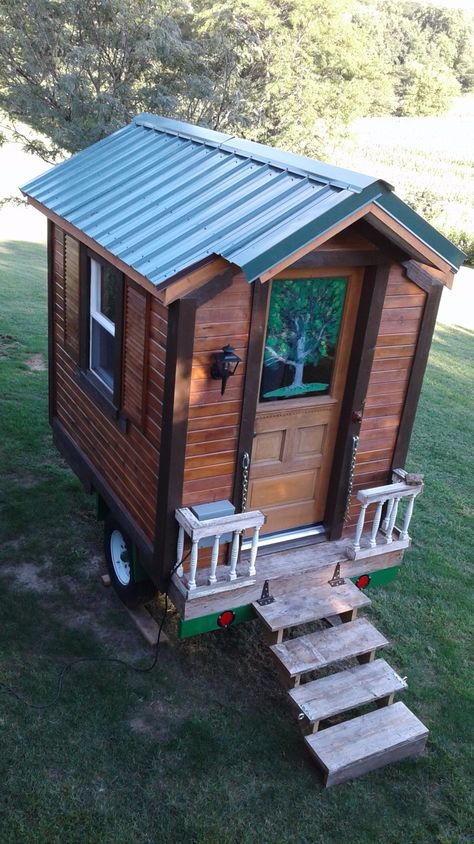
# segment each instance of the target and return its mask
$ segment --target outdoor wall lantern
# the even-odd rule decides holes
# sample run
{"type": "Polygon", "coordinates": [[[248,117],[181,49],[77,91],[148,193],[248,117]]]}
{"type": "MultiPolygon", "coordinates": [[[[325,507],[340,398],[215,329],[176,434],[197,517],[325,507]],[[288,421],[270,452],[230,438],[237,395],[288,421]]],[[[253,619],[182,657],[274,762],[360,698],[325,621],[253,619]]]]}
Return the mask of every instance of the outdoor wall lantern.
{"type": "Polygon", "coordinates": [[[228,378],[232,375],[234,375],[241,360],[236,354],[233,346],[227,344],[222,350],[214,355],[214,361],[211,366],[211,378],[222,381],[221,391],[221,395],[224,394],[228,378]]]}

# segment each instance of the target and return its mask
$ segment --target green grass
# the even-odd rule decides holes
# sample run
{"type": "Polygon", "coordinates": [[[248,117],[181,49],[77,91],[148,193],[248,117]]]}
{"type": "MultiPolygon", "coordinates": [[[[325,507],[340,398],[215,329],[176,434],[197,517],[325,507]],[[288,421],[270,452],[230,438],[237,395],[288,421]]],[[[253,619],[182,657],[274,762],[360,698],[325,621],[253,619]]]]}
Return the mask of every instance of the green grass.
{"type": "MultiPolygon", "coordinates": [[[[393,643],[388,659],[410,682],[403,699],[431,729],[425,756],[387,768],[331,790],[323,791],[317,771],[305,756],[299,732],[253,622],[162,648],[158,667],[149,675],[139,675],[113,665],[85,664],[68,675],[60,705],[43,712],[35,712],[0,692],[0,844],[135,844],[177,842],[237,844],[380,844],[467,844],[474,824],[470,810],[469,743],[472,738],[472,691],[468,669],[473,533],[472,503],[474,495],[472,379],[473,335],[467,331],[438,329],[423,392],[409,464],[426,475],[426,493],[417,502],[413,524],[414,547],[407,555],[402,577],[386,589],[373,590],[370,614],[393,643]]],[[[30,370],[25,362],[34,354],[46,354],[45,247],[17,243],[0,245],[0,333],[4,336],[0,360],[2,447],[0,581],[1,618],[0,678],[38,702],[53,694],[58,668],[77,655],[118,656],[143,665],[151,656],[112,592],[101,587],[98,575],[103,571],[100,531],[94,519],[93,504],[52,447],[47,421],[47,373],[30,370]]]]}

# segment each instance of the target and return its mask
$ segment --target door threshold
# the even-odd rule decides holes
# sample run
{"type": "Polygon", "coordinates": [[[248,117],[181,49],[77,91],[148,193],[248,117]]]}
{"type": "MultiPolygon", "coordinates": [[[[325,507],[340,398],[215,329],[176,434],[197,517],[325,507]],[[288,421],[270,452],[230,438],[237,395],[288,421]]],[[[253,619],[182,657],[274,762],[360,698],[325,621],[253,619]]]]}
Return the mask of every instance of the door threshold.
{"type": "MultiPolygon", "coordinates": [[[[259,538],[259,550],[268,547],[272,547],[278,545],[285,545],[288,543],[297,544],[303,540],[302,544],[306,544],[307,540],[313,541],[320,537],[319,542],[326,536],[326,528],[322,525],[314,525],[309,527],[283,532],[274,533],[259,538]]],[[[251,539],[246,540],[242,543],[241,550],[243,551],[250,550],[252,543],[251,539]]]]}

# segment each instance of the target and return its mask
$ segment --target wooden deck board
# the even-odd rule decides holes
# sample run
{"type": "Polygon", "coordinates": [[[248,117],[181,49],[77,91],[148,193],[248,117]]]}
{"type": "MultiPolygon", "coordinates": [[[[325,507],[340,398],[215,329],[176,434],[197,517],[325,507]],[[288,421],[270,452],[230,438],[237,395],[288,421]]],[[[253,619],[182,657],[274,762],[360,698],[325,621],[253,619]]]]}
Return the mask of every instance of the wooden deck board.
{"type": "Polygon", "coordinates": [[[405,689],[407,685],[396,673],[384,659],[378,659],[373,662],[353,667],[332,675],[315,680],[289,691],[290,697],[310,722],[317,722],[367,703],[382,699],[397,691],[405,689]]]}
{"type": "Polygon", "coordinates": [[[364,617],[340,626],[324,630],[274,645],[269,648],[291,678],[313,670],[320,669],[347,658],[359,656],[373,651],[378,648],[388,645],[388,640],[371,624],[364,617]]]}
{"type": "Polygon", "coordinates": [[[242,562],[237,568],[238,578],[229,589],[219,591],[228,583],[228,567],[219,565],[217,571],[219,580],[214,591],[210,592],[208,582],[209,569],[200,569],[197,573],[198,588],[188,593],[184,583],[174,574],[170,590],[170,597],[183,618],[190,619],[251,603],[260,597],[264,580],[269,580],[271,593],[277,598],[291,591],[307,587],[327,585],[334,572],[336,564],[340,564],[342,577],[349,578],[399,565],[403,555],[403,551],[391,549],[390,545],[380,546],[380,554],[366,561],[362,559],[349,560],[346,555],[348,540],[325,542],[268,553],[268,549],[260,549],[257,559],[255,583],[243,585],[248,578],[248,565],[242,562]]]}
{"type": "Polygon", "coordinates": [[[305,738],[307,747],[325,772],[325,785],[330,786],[361,775],[395,761],[421,753],[425,746],[428,730],[416,716],[400,701],[392,705],[344,722],[305,738]]]}
{"type": "Polygon", "coordinates": [[[290,628],[298,625],[336,615],[366,606],[371,603],[370,599],[348,580],[343,585],[332,587],[328,585],[324,586],[308,587],[303,591],[291,591],[288,595],[278,598],[273,603],[263,606],[254,602],[253,606],[257,614],[266,626],[272,632],[290,628]]]}

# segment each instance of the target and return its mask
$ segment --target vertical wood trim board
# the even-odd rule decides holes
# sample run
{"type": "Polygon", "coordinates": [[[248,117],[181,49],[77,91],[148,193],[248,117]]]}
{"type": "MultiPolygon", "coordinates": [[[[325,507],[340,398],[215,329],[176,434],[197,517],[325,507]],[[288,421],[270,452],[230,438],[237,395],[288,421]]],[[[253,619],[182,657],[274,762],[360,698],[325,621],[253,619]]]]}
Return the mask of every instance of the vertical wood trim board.
{"type": "Polygon", "coordinates": [[[145,414],[145,384],[146,372],[145,363],[147,351],[148,321],[148,295],[126,282],[125,287],[124,298],[122,388],[122,408],[127,417],[143,429],[145,414]]]}
{"type": "MultiPolygon", "coordinates": [[[[352,535],[360,509],[356,496],[358,490],[388,483],[396,455],[395,448],[403,418],[403,413],[417,346],[422,330],[422,323],[427,294],[414,283],[408,280],[402,266],[397,263],[392,265],[389,276],[366,395],[363,420],[360,429],[360,437],[353,482],[353,494],[343,535],[352,535]]],[[[373,514],[372,507],[366,521],[368,526],[373,514]]]]}
{"type": "Polygon", "coordinates": [[[377,335],[379,330],[390,272],[390,267],[386,265],[367,268],[364,275],[362,290],[344,396],[327,501],[327,525],[330,539],[335,540],[341,536],[344,522],[344,513],[347,499],[352,451],[352,437],[359,434],[360,426],[353,418],[353,411],[363,410],[373,362],[377,335]]]}
{"type": "Polygon", "coordinates": [[[79,361],[80,293],[80,276],[79,243],[67,233],[64,237],[64,316],[65,346],[75,362],[79,361]]]}
{"type": "Polygon", "coordinates": [[[177,524],[175,518],[175,509],[182,505],[182,494],[188,423],[189,395],[191,381],[193,344],[195,327],[196,305],[192,300],[181,299],[172,303],[169,309],[163,403],[166,410],[163,418],[160,467],[158,482],[157,508],[154,541],[153,579],[163,591],[167,588],[169,576],[176,559],[177,524]]]}
{"type": "MultiPolygon", "coordinates": [[[[427,293],[425,306],[418,339],[401,418],[393,458],[393,467],[404,467],[408,450],[425,372],[428,359],[439,306],[444,285],[438,282],[434,282],[432,287],[427,293]]],[[[424,471],[422,466],[419,471],[424,471]]]]}

